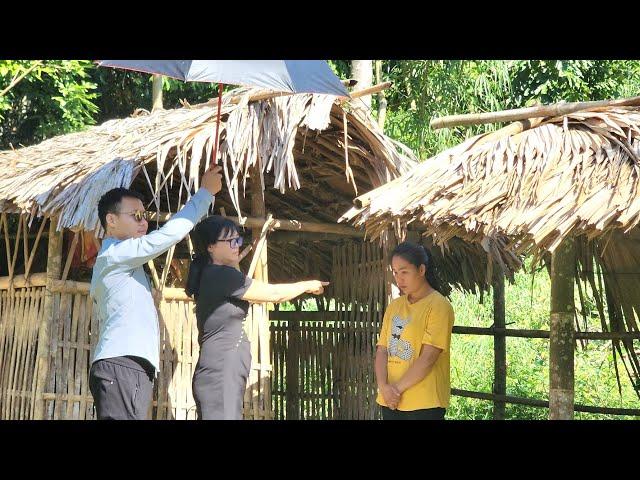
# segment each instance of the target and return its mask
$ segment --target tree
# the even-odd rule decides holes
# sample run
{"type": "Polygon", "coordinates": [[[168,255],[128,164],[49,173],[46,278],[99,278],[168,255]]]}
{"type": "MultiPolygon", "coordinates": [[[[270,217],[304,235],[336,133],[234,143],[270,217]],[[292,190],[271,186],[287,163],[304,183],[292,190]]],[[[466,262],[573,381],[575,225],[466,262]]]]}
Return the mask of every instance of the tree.
{"type": "Polygon", "coordinates": [[[501,124],[490,124],[434,130],[429,127],[429,121],[435,117],[452,114],[486,112],[527,106],[537,103],[554,103],[560,101],[600,100],[638,95],[640,88],[640,62],[636,61],[529,60],[523,61],[456,61],[419,60],[415,61],[382,61],[381,68],[386,80],[392,81],[394,85],[385,93],[389,103],[384,132],[412,147],[422,159],[427,158],[474,135],[499,128],[501,124]]]}
{"type": "Polygon", "coordinates": [[[94,102],[96,85],[90,81],[88,72],[94,68],[90,61],[67,60],[28,61],[16,60],[1,60],[0,65],[0,98],[0,148],[9,148],[13,146],[34,144],[54,135],[76,131],[94,123],[98,108],[94,102]]]}
{"type": "MultiPolygon", "coordinates": [[[[100,110],[96,122],[101,123],[110,119],[127,117],[140,107],[150,111],[153,106],[153,76],[145,73],[112,68],[96,67],[91,72],[91,77],[98,86],[99,99],[95,102],[100,110]]],[[[181,100],[186,100],[190,105],[205,102],[217,96],[216,85],[203,82],[184,82],[162,76],[162,107],[169,109],[181,107],[181,100]]]]}
{"type": "MultiPolygon", "coordinates": [[[[373,78],[373,60],[351,60],[351,77],[357,81],[354,91],[366,89],[372,86],[373,78]]],[[[356,107],[366,107],[367,110],[371,111],[371,95],[367,95],[356,99],[356,107]]]]}
{"type": "MultiPolygon", "coordinates": [[[[377,95],[378,106],[377,110],[378,120],[378,125],[383,132],[386,117],[387,103],[386,95],[383,89],[377,95]]],[[[382,77],[382,60],[375,60],[375,70],[376,84],[379,84],[383,82],[382,77]]]]}

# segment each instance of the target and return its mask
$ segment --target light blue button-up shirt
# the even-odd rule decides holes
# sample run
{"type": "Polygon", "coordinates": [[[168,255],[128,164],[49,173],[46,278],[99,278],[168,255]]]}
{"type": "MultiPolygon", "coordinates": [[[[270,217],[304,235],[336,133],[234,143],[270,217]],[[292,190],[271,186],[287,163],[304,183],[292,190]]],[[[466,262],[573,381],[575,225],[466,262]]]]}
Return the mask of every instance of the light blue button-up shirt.
{"type": "Polygon", "coordinates": [[[210,192],[204,188],[200,188],[177,214],[173,216],[163,227],[139,238],[120,240],[110,237],[104,238],[93,269],[90,291],[90,295],[94,299],[100,326],[99,337],[92,362],[102,359],[129,355],[141,357],[149,361],[158,373],[159,369],[159,352],[160,342],[158,316],[148,279],[143,269],[145,263],[158,256],[183,239],[207,212],[214,199],[210,192]]]}

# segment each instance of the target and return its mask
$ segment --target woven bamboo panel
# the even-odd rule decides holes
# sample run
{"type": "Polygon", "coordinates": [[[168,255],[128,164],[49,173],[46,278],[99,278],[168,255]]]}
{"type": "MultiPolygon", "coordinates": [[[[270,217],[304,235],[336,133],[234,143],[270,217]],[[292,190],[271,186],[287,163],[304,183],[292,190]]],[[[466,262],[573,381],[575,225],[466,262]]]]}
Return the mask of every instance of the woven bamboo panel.
{"type": "Polygon", "coordinates": [[[250,373],[244,398],[243,413],[245,419],[274,419],[271,395],[271,376],[270,349],[268,313],[266,305],[253,304],[245,324],[247,335],[251,342],[251,351],[252,359],[250,373]]]}
{"type": "Polygon", "coordinates": [[[32,418],[35,393],[35,374],[39,320],[42,316],[42,312],[44,300],[44,287],[25,288],[2,290],[0,296],[0,419],[7,420],[20,420],[32,418]]]}
{"type": "Polygon", "coordinates": [[[196,408],[192,393],[191,383],[193,372],[198,359],[199,349],[197,338],[197,325],[192,301],[173,300],[160,302],[160,339],[161,343],[160,370],[155,386],[153,415],[153,419],[196,419],[196,408]]]}
{"type": "Polygon", "coordinates": [[[97,341],[98,324],[93,315],[92,303],[87,295],[80,293],[54,293],[53,316],[51,326],[49,372],[44,394],[46,419],[90,419],[94,418],[93,403],[89,388],[88,379],[91,357],[97,341]]]}
{"type": "MultiPolygon", "coordinates": [[[[73,294],[54,294],[54,311],[51,330],[51,354],[48,383],[44,394],[46,419],[94,419],[93,402],[88,385],[88,373],[99,330],[97,319],[92,314],[92,303],[87,295],[79,293],[73,294]]],[[[196,408],[192,393],[192,378],[199,355],[197,324],[192,301],[173,300],[160,302],[160,370],[154,389],[153,404],[148,418],[182,420],[196,418],[196,408]]],[[[252,343],[252,367],[245,397],[244,410],[245,419],[272,419],[270,391],[270,373],[268,337],[261,339],[268,331],[260,306],[253,306],[253,313],[247,320],[247,327],[252,343]],[[256,309],[262,316],[262,323],[257,320],[256,309]],[[261,356],[266,356],[266,362],[260,362],[261,356]]],[[[17,337],[10,339],[9,348],[20,352],[20,348],[14,345],[17,337]]],[[[7,328],[3,319],[1,333],[7,328]]],[[[7,349],[3,337],[2,349],[7,349]]],[[[2,296],[2,308],[6,307],[2,296]]]]}
{"type": "MultiPolygon", "coordinates": [[[[291,418],[308,419],[375,418],[373,359],[376,338],[388,293],[385,281],[386,261],[379,246],[351,242],[334,248],[332,286],[336,309],[327,321],[274,321],[268,329],[268,313],[265,306],[253,305],[246,323],[246,329],[252,345],[252,366],[244,401],[244,417],[251,419],[291,418]]],[[[44,387],[45,413],[46,419],[94,419],[93,402],[88,385],[88,373],[99,330],[90,299],[83,293],[54,293],[49,345],[49,373],[44,387]]],[[[35,362],[37,346],[38,320],[42,318],[44,286],[1,291],[0,296],[0,385],[0,416],[4,419],[32,418],[35,392],[35,362]]],[[[191,380],[199,352],[196,321],[191,300],[162,301],[160,309],[161,363],[149,419],[194,419],[196,415],[191,386],[191,380]]]]}
{"type": "MultiPolygon", "coordinates": [[[[192,392],[192,380],[199,353],[197,322],[191,301],[173,301],[161,302],[160,312],[161,338],[161,359],[160,372],[154,394],[154,419],[196,419],[196,407],[192,392]]],[[[247,334],[251,342],[252,356],[252,364],[243,406],[245,419],[271,419],[270,382],[270,366],[268,362],[268,349],[264,348],[265,340],[268,347],[268,338],[262,338],[268,330],[264,321],[266,311],[263,306],[253,305],[246,321],[247,334]],[[265,354],[266,349],[267,362],[260,362],[261,356],[265,354]]]]}
{"type": "Polygon", "coordinates": [[[274,419],[372,419],[378,416],[375,400],[376,385],[374,370],[375,343],[389,294],[386,278],[387,263],[382,249],[377,244],[348,242],[333,249],[333,273],[331,279],[335,310],[326,314],[324,321],[293,320],[276,320],[271,323],[271,359],[273,366],[272,378],[274,419]]]}

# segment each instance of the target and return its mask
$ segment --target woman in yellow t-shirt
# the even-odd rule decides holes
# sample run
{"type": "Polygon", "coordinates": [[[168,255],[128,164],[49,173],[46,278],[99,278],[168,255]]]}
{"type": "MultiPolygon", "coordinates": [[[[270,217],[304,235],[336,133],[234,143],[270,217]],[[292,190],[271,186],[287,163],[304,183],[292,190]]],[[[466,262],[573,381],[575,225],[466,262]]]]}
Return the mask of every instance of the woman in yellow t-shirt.
{"type": "Polygon", "coordinates": [[[375,370],[378,387],[377,403],[381,406],[383,420],[426,419],[443,419],[449,403],[450,391],[450,341],[454,318],[453,308],[445,296],[441,294],[431,253],[422,246],[407,241],[397,246],[393,252],[391,265],[395,281],[403,295],[390,303],[386,309],[377,346],[375,370]]]}

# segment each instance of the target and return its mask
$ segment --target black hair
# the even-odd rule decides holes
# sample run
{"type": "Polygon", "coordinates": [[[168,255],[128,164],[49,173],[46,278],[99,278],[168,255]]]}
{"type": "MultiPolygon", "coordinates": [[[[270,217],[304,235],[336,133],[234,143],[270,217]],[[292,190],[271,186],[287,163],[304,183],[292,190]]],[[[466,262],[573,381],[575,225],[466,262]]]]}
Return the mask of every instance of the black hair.
{"type": "Polygon", "coordinates": [[[443,293],[437,274],[436,267],[431,252],[422,245],[420,245],[410,242],[402,242],[393,251],[391,257],[398,256],[419,268],[421,265],[425,265],[425,277],[428,283],[436,290],[441,293],[443,293]]]}
{"type": "Polygon", "coordinates": [[[195,253],[192,257],[185,290],[187,295],[197,297],[199,292],[201,276],[205,266],[209,263],[210,257],[207,248],[209,245],[217,243],[219,239],[231,233],[238,233],[238,227],[232,220],[218,215],[213,215],[204,219],[195,226],[193,240],[195,253]]]}
{"type": "Polygon", "coordinates": [[[119,187],[108,191],[101,197],[98,203],[98,214],[100,222],[104,230],[106,231],[106,215],[109,213],[119,213],[118,210],[120,206],[122,199],[126,197],[139,199],[144,202],[144,197],[139,193],[132,190],[121,187],[119,187]]]}

